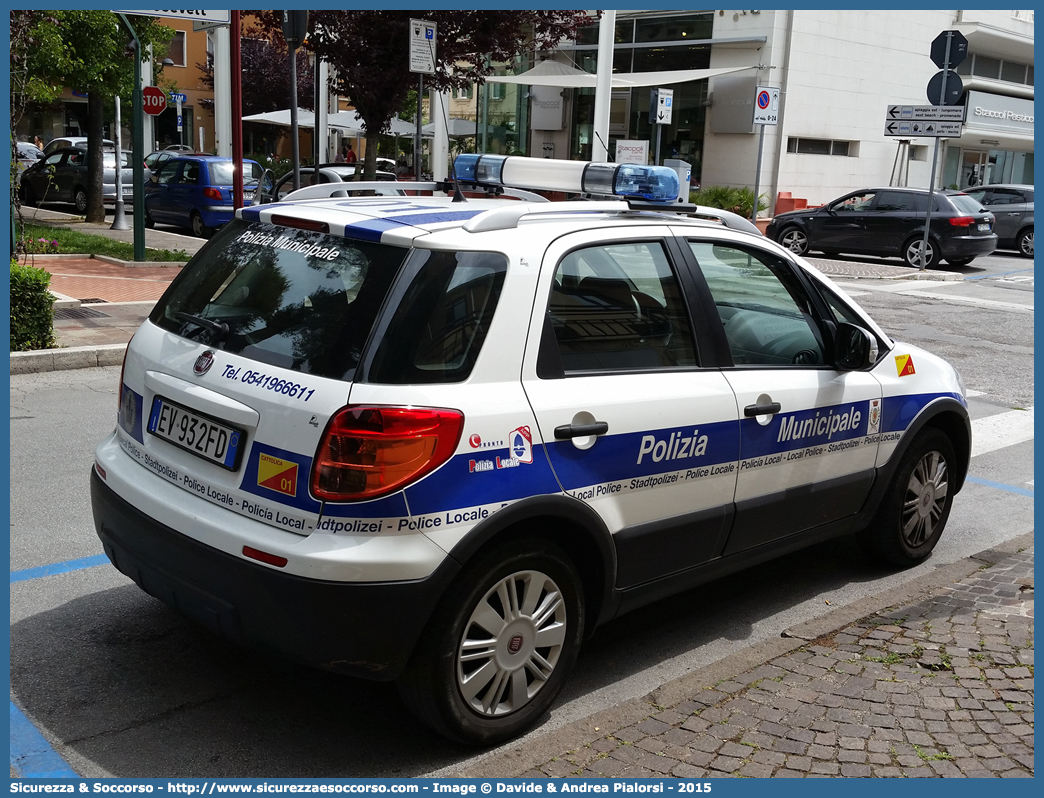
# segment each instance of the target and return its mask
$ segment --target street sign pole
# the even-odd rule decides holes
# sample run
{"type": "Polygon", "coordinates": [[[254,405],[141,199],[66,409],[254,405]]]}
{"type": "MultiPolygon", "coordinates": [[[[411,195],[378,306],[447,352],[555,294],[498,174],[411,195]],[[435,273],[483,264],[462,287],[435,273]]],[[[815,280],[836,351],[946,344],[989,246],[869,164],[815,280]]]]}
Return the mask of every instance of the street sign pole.
{"type": "Polygon", "coordinates": [[[124,13],[116,13],[131,36],[134,64],[134,89],[132,97],[133,130],[132,139],[132,165],[135,190],[133,194],[133,255],[136,262],[145,262],[144,193],[144,111],[141,78],[141,59],[142,51],[140,39],[124,13]]]}
{"type": "Polygon", "coordinates": [[[435,75],[436,70],[437,24],[431,21],[411,18],[409,22],[409,71],[418,73],[418,87],[416,125],[414,145],[414,180],[420,180],[422,173],[422,122],[423,74],[435,75]]]}
{"type": "Polygon", "coordinates": [[[753,121],[760,129],[754,186],[754,198],[752,206],[752,222],[756,225],[759,201],[760,179],[762,165],[765,130],[766,125],[778,126],[779,88],[757,86],[756,92],[753,121]]]}
{"type": "MultiPolygon", "coordinates": [[[[925,271],[927,266],[927,259],[930,225],[934,196],[934,188],[940,144],[940,139],[936,137],[929,180],[928,203],[926,214],[925,228],[921,254],[919,270],[925,271]]],[[[946,31],[946,40],[943,72],[940,93],[941,104],[945,104],[947,78],[949,73],[950,54],[953,31],[946,31]]]]}

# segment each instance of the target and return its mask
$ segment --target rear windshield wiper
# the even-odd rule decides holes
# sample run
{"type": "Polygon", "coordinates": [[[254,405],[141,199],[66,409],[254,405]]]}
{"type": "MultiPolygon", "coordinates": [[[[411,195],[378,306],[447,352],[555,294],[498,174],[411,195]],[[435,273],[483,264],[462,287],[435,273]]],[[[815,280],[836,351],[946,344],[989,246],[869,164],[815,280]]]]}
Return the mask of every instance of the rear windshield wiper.
{"type": "Polygon", "coordinates": [[[219,337],[223,337],[228,333],[229,329],[228,325],[223,322],[217,322],[207,318],[195,315],[182,311],[176,311],[174,315],[180,320],[189,322],[215,333],[219,337]]]}

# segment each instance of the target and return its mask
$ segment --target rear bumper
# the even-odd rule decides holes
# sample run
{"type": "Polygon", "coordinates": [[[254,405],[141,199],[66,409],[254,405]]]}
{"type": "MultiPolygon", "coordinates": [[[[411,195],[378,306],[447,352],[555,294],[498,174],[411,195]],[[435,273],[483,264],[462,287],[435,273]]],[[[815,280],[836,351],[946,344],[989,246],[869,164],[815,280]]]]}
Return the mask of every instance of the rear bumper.
{"type": "Polygon", "coordinates": [[[955,236],[941,240],[942,257],[962,257],[983,256],[991,253],[998,247],[998,237],[994,234],[987,236],[955,236]]]}
{"type": "Polygon", "coordinates": [[[111,563],[146,591],[189,618],[232,642],[255,646],[296,661],[363,678],[384,681],[395,679],[405,666],[422,631],[441,595],[460,569],[455,561],[447,557],[435,572],[425,579],[391,582],[351,583],[321,581],[284,573],[237,558],[188,537],[142,513],[111,490],[91,468],[91,497],[96,530],[111,563]]]}

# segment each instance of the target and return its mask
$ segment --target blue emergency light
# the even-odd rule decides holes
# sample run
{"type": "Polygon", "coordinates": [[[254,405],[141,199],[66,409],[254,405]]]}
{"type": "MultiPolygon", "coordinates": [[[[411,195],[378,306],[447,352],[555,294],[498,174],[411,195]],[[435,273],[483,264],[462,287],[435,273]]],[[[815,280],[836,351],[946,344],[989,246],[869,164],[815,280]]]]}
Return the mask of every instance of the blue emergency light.
{"type": "Polygon", "coordinates": [[[658,202],[673,202],[678,198],[680,186],[677,172],[666,167],[631,164],[598,163],[513,156],[463,154],[456,157],[454,167],[456,179],[462,182],[527,189],[635,197],[658,202]]]}

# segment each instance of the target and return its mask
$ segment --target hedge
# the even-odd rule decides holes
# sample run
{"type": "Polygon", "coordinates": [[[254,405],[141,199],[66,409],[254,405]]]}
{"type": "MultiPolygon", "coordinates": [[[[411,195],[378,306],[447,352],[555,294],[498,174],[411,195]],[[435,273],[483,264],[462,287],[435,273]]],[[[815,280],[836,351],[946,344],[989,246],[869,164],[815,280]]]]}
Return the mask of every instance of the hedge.
{"type": "Polygon", "coordinates": [[[11,262],[10,319],[10,351],[24,351],[50,348],[56,345],[53,333],[53,297],[48,290],[50,275],[46,270],[20,264],[13,258],[11,262]]]}

